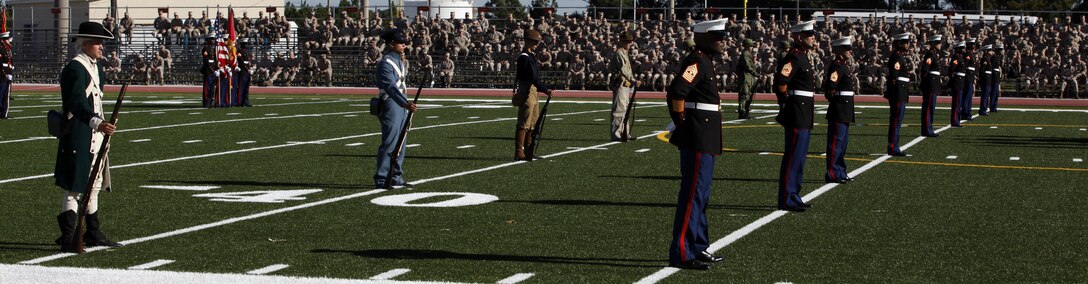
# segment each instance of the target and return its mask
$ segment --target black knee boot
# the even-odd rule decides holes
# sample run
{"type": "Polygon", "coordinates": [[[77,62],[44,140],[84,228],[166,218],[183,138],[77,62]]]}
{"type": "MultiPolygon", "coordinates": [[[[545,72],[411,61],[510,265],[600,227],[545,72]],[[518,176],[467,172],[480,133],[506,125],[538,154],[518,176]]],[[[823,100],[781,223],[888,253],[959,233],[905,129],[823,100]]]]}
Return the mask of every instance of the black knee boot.
{"type": "Polygon", "coordinates": [[[56,244],[60,245],[62,251],[76,253],[75,247],[72,245],[74,238],[74,232],[76,228],[77,214],[73,210],[69,210],[62,213],[57,216],[57,221],[61,232],[61,236],[55,240],[56,244]]]}
{"type": "Polygon", "coordinates": [[[101,231],[100,226],[101,225],[97,213],[86,215],[85,220],[87,230],[83,236],[84,242],[86,246],[98,246],[119,247],[124,245],[112,241],[101,231]]]}

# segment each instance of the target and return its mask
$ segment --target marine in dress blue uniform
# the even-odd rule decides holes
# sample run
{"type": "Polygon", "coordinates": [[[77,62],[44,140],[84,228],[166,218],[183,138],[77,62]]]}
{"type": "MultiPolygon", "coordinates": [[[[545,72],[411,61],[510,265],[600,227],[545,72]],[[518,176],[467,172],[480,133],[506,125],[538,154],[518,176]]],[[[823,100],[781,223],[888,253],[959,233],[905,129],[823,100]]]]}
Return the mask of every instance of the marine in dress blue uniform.
{"type": "Polygon", "coordinates": [[[10,32],[4,31],[0,33],[0,64],[3,64],[0,67],[0,119],[6,119],[11,117],[9,112],[10,108],[11,94],[11,88],[13,81],[13,75],[12,48],[10,42],[10,32]]]}
{"type": "Polygon", "coordinates": [[[212,35],[206,36],[205,44],[202,50],[202,56],[201,73],[203,77],[202,100],[203,107],[208,108],[212,107],[214,103],[218,88],[217,83],[218,72],[216,70],[217,63],[216,58],[216,52],[214,40],[216,36],[212,35]]]}
{"type": "Polygon", "coordinates": [[[998,100],[1001,94],[1000,84],[1003,77],[1002,67],[1004,63],[1003,58],[1003,44],[999,42],[994,45],[995,51],[991,65],[993,69],[993,81],[992,94],[989,103],[989,112],[998,112],[998,100]]]}
{"type": "Polygon", "coordinates": [[[817,83],[816,69],[812,62],[812,50],[816,45],[814,21],[809,21],[790,27],[794,38],[792,47],[778,63],[774,80],[774,91],[779,100],[781,107],[775,121],[784,127],[785,149],[780,168],[777,205],[779,209],[803,213],[809,207],[798,194],[802,186],[803,172],[810,141],[810,134],[814,121],[814,96],[817,83]]]}
{"type": "Polygon", "coordinates": [[[78,33],[73,38],[79,50],[78,55],[66,64],[60,74],[60,84],[62,100],[62,114],[68,118],[67,133],[58,137],[57,155],[54,172],[55,184],[64,190],[60,214],[56,217],[62,235],[54,241],[66,252],[79,252],[71,245],[74,237],[82,237],[85,245],[117,247],[123,245],[112,241],[102,232],[98,211],[98,193],[102,190],[110,191],[112,187],[108,157],[104,159],[98,176],[88,191],[93,164],[99,154],[105,135],[113,133],[117,128],[104,119],[102,107],[102,86],[106,77],[105,68],[101,61],[103,57],[103,42],[112,39],[114,35],[98,22],[85,22],[79,25],[78,33]],[[84,210],[85,214],[86,231],[83,236],[75,236],[78,215],[77,210],[84,210]],[[86,208],[79,208],[79,201],[85,193],[88,197],[86,208]]]}
{"type": "Polygon", "coordinates": [[[249,99],[249,89],[250,89],[252,73],[251,72],[252,65],[250,60],[251,56],[248,48],[249,38],[244,38],[239,40],[240,46],[237,60],[238,64],[234,78],[234,94],[236,106],[243,106],[247,107],[251,106],[249,99]]]}
{"type": "Polygon", "coordinates": [[[964,52],[962,64],[964,64],[966,68],[964,83],[964,91],[959,105],[960,119],[969,121],[973,120],[971,114],[973,99],[976,87],[978,61],[976,53],[976,39],[971,38],[966,41],[966,49],[964,52]]]}
{"type": "Polygon", "coordinates": [[[829,103],[829,107],[826,116],[828,128],[826,156],[827,171],[825,175],[825,182],[844,183],[854,180],[848,174],[845,161],[845,155],[848,142],[849,125],[855,122],[854,104],[855,86],[857,79],[856,71],[851,68],[849,62],[853,58],[852,49],[852,41],[850,37],[844,37],[833,41],[831,45],[835,56],[830,62],[823,82],[825,97],[829,103]]]}
{"type": "Polygon", "coordinates": [[[955,43],[955,48],[947,70],[949,74],[948,89],[951,89],[951,97],[950,126],[955,127],[961,127],[961,114],[960,107],[965,91],[966,76],[967,66],[964,61],[966,43],[963,41],[955,43]]]}
{"type": "Polygon", "coordinates": [[[943,37],[939,34],[926,39],[930,47],[923,56],[922,61],[919,65],[921,82],[920,87],[920,91],[923,99],[922,104],[921,127],[921,136],[932,137],[940,136],[933,129],[933,121],[935,108],[937,97],[941,91],[940,79],[942,75],[940,68],[941,54],[941,50],[943,37]]]}
{"type": "Polygon", "coordinates": [[[682,60],[683,69],[667,87],[667,102],[671,119],[676,128],[672,132],[669,142],[679,148],[681,178],[669,255],[670,266],[686,269],[704,270],[709,268],[708,262],[717,262],[723,260],[705,251],[709,248],[708,223],[705,213],[710,196],[710,189],[716,157],[722,154],[722,135],[720,101],[713,58],[721,54],[724,43],[726,19],[696,23],[692,28],[695,33],[695,49],[682,60]]]}
{"type": "Polygon", "coordinates": [[[376,69],[376,84],[379,91],[379,98],[384,101],[379,117],[379,121],[381,125],[382,141],[377,150],[376,159],[376,172],[374,176],[375,188],[382,188],[406,186],[411,187],[404,179],[403,163],[406,152],[403,147],[400,154],[395,162],[391,156],[395,148],[404,125],[409,110],[415,111],[416,106],[409,101],[406,92],[406,83],[408,62],[404,54],[406,40],[403,32],[399,29],[392,29],[385,32],[381,38],[387,42],[387,49],[376,69]],[[385,182],[391,166],[393,176],[392,180],[393,184],[387,186],[385,182]]]}
{"type": "Polygon", "coordinates": [[[980,98],[980,102],[978,114],[982,116],[988,116],[988,108],[991,98],[994,94],[994,70],[993,72],[994,55],[992,45],[988,44],[982,47],[983,55],[979,56],[980,62],[979,66],[981,70],[979,83],[981,91],[980,98]]]}
{"type": "Polygon", "coordinates": [[[887,84],[884,96],[887,100],[890,108],[889,119],[887,154],[894,156],[905,156],[905,154],[900,148],[900,130],[905,111],[905,107],[909,100],[908,90],[910,78],[906,62],[908,56],[911,40],[911,33],[902,33],[893,36],[894,41],[893,50],[889,56],[886,66],[887,68],[887,84]]]}

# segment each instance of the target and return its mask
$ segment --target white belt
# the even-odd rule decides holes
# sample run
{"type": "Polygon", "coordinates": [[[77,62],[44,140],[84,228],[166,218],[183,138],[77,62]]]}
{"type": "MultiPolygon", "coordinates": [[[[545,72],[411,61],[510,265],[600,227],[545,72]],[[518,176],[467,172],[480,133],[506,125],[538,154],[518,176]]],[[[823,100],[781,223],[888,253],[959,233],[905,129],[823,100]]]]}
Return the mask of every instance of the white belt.
{"type": "Polygon", "coordinates": [[[956,72],[955,75],[957,76],[964,77],[966,74],[962,72],[956,72]]]}
{"type": "Polygon", "coordinates": [[[855,92],[851,91],[841,91],[836,95],[841,96],[854,96],[855,92]]]}
{"type": "Polygon", "coordinates": [[[940,76],[942,74],[938,71],[929,71],[929,74],[940,76]]]}
{"type": "Polygon", "coordinates": [[[809,97],[813,97],[815,93],[811,91],[794,90],[790,92],[790,95],[800,96],[809,97]]]}
{"type": "Polygon", "coordinates": [[[1001,72],[1001,69],[1000,68],[996,68],[992,71],[997,72],[1001,72]]]}
{"type": "Polygon", "coordinates": [[[984,71],[985,74],[992,74],[992,71],[984,71]]]}
{"type": "Polygon", "coordinates": [[[701,103],[691,102],[685,102],[684,107],[690,109],[695,109],[707,111],[720,111],[720,105],[716,104],[701,103]]]}
{"type": "Polygon", "coordinates": [[[969,67],[966,69],[973,71],[974,71],[977,69],[973,67],[969,67]]]}
{"type": "Polygon", "coordinates": [[[910,82],[910,79],[907,77],[897,77],[898,82],[899,81],[906,82],[910,82]]]}

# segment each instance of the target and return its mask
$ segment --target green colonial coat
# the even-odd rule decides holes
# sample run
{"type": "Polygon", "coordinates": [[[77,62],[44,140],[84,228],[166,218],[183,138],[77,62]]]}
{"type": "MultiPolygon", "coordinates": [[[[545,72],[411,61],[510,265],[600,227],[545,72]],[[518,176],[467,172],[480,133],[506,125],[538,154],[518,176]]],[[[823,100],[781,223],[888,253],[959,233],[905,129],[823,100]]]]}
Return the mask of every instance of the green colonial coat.
{"type": "MultiPolygon", "coordinates": [[[[89,124],[92,117],[102,114],[96,114],[92,104],[92,99],[86,95],[91,79],[89,72],[79,61],[73,59],[65,66],[60,75],[60,85],[63,104],[61,112],[65,114],[69,113],[73,116],[67,126],[70,133],[59,138],[55,168],[55,184],[65,190],[84,193],[86,190],[92,165],[92,155],[90,151],[92,130],[89,124]]],[[[99,86],[103,86],[105,75],[103,63],[96,62],[98,70],[99,86]]],[[[105,190],[109,190],[109,183],[104,183],[105,190]]],[[[103,176],[109,176],[107,171],[103,176]]]]}

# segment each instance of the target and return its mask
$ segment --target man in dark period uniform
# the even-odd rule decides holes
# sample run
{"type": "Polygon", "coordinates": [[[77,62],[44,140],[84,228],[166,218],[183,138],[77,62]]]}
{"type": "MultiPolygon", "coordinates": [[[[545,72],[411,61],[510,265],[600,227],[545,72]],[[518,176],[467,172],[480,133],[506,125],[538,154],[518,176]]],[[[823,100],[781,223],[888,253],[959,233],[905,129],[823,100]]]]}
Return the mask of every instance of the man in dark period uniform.
{"type": "Polygon", "coordinates": [[[515,136],[515,160],[525,160],[530,161],[535,158],[534,150],[527,146],[532,144],[532,133],[539,117],[538,100],[538,93],[542,92],[549,96],[553,94],[552,89],[541,81],[539,61],[536,57],[534,50],[542,41],[541,34],[535,30],[528,30],[525,34],[525,47],[517,58],[516,87],[512,100],[513,105],[518,107],[517,122],[515,136]]]}
{"type": "Polygon", "coordinates": [[[104,159],[98,177],[94,177],[94,185],[88,189],[93,164],[99,154],[105,135],[112,135],[116,129],[103,115],[102,104],[102,84],[105,80],[105,68],[101,61],[104,57],[103,50],[104,41],[113,39],[114,35],[98,22],[85,22],[79,25],[78,32],[73,39],[80,51],[62,70],[60,76],[60,85],[63,104],[62,113],[68,120],[67,133],[58,137],[57,157],[54,176],[56,185],[64,189],[61,213],[56,217],[62,235],[55,242],[61,246],[61,250],[67,252],[76,252],[77,248],[71,246],[73,238],[81,237],[87,246],[121,246],[121,244],[110,241],[102,231],[98,211],[98,193],[102,190],[111,191],[111,181],[108,158],[104,159]],[[77,210],[84,210],[86,214],[86,231],[83,236],[75,236],[78,216],[77,210]],[[86,208],[79,208],[79,202],[84,194],[89,194],[86,208]]]}
{"type": "Polygon", "coordinates": [[[402,30],[398,29],[391,29],[383,33],[382,38],[386,43],[385,55],[378,63],[375,75],[376,84],[379,90],[379,98],[383,101],[380,113],[378,116],[381,127],[382,139],[376,154],[376,171],[374,178],[375,188],[412,187],[403,178],[403,165],[405,154],[404,148],[401,148],[401,154],[394,161],[391,156],[396,147],[405,147],[406,143],[397,146],[398,140],[408,116],[408,111],[414,111],[418,108],[407,97],[407,87],[405,82],[408,77],[408,63],[404,51],[408,42],[402,30]],[[392,184],[386,184],[387,177],[390,173],[392,167],[392,184]]]}

